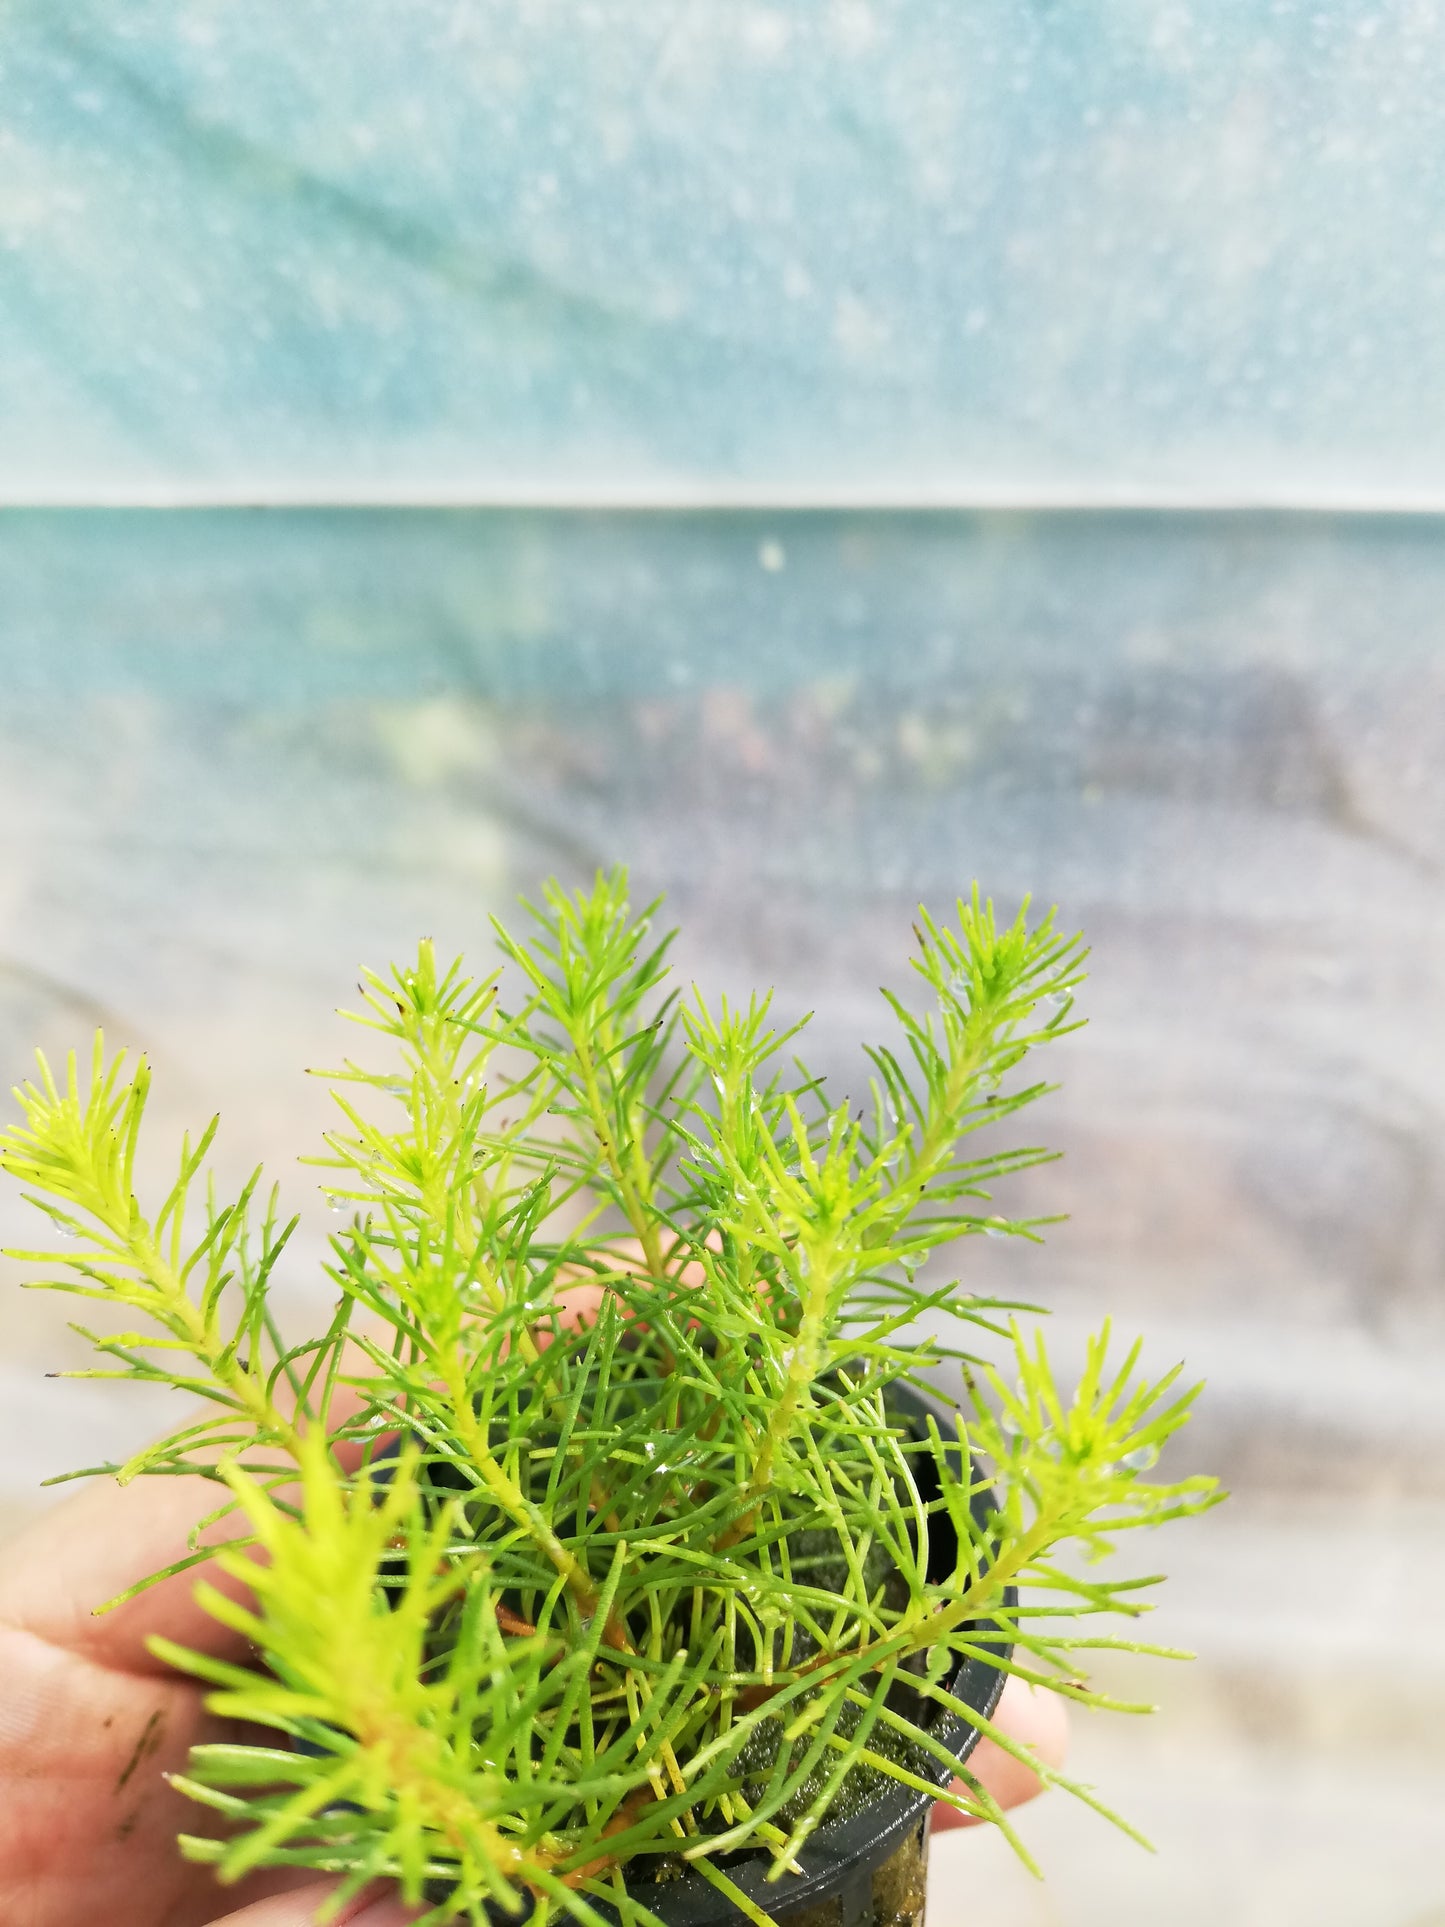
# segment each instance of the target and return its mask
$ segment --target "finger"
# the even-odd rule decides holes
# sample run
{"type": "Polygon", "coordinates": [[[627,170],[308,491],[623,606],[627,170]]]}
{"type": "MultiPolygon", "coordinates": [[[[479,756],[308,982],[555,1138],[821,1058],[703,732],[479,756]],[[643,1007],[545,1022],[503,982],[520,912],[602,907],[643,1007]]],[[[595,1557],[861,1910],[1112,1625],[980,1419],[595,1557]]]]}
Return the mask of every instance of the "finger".
{"type": "MultiPolygon", "coordinates": [[[[144,1579],[186,1557],[191,1533],[227,1500],[226,1487],[200,1475],[151,1474],[122,1487],[113,1479],[98,1480],[39,1518],[7,1544],[0,1572],[0,1624],[16,1627],[114,1670],[154,1675],[168,1670],[150,1656],[145,1641],[152,1633],[220,1656],[240,1653],[245,1643],[206,1613],[193,1599],[199,1577],[236,1597],[245,1590],[209,1562],[188,1568],[99,1618],[96,1610],[144,1579]]],[[[239,1536],[235,1519],[218,1520],[201,1535],[200,1544],[220,1545],[239,1536]]],[[[329,1415],[338,1422],[357,1409],[359,1393],[338,1385],[329,1415]]]]}
{"type": "MultiPolygon", "coordinates": [[[[1063,1765],[1068,1749],[1068,1716],[1066,1704],[1058,1695],[1011,1677],[1007,1681],[992,1723],[1010,1739],[1030,1749],[1045,1768],[1057,1769],[1063,1765]]],[[[1033,1799],[1044,1788],[1036,1773],[992,1741],[984,1737],[969,1759],[969,1769],[1003,1808],[1012,1808],[1033,1799]]],[[[980,1824],[976,1819],[942,1803],[934,1806],[932,1824],[935,1831],[980,1824]]],[[[955,1790],[968,1792],[964,1782],[954,1781],[955,1790]]]]}
{"type": "MultiPolygon", "coordinates": [[[[96,1609],[186,1556],[190,1537],[200,1522],[226,1502],[225,1488],[198,1475],[142,1475],[123,1488],[112,1479],[98,1480],[36,1520],[6,1547],[7,1558],[0,1572],[0,1623],[27,1631],[110,1669],[154,1677],[170,1670],[151,1656],[146,1640],[153,1635],[217,1656],[241,1657],[245,1640],[210,1616],[195,1600],[195,1587],[202,1578],[230,1596],[244,1600],[245,1588],[207,1561],[188,1568],[98,1618],[96,1609]]],[[[593,1319],[607,1287],[581,1280],[557,1294],[564,1322],[583,1325],[593,1319]]],[[[330,1421],[338,1424],[357,1411],[362,1394],[338,1382],[329,1408],[330,1421]]],[[[201,1544],[221,1545],[239,1535],[234,1519],[219,1520],[201,1535],[201,1544]]],[[[360,1378],[371,1369],[358,1348],[342,1361],[360,1378]]]]}
{"type": "MultiPolygon", "coordinates": [[[[96,1609],[186,1556],[190,1537],[199,1524],[226,1502],[226,1489],[201,1475],[142,1475],[123,1488],[112,1479],[99,1480],[37,1519],[6,1547],[6,1561],[0,1571],[0,1624],[16,1627],[113,1670],[152,1676],[169,1671],[147,1649],[152,1634],[216,1656],[239,1657],[245,1652],[244,1639],[212,1618],[194,1599],[200,1578],[233,1597],[244,1599],[245,1589],[209,1562],[190,1567],[98,1618],[96,1609]]],[[[565,1323],[584,1324],[594,1317],[607,1288],[580,1281],[558,1293],[565,1323]]],[[[331,1422],[342,1422],[359,1408],[361,1393],[338,1382],[329,1408],[331,1422]]],[[[221,1545],[239,1535],[235,1521],[227,1517],[202,1533],[201,1544],[221,1545]]],[[[370,1370],[366,1356],[356,1349],[342,1362],[361,1377],[370,1370]]]]}
{"type": "MultiPolygon", "coordinates": [[[[334,1891],[334,1882],[326,1881],[254,1903],[215,1920],[211,1927],[313,1927],[320,1907],[334,1891]]],[[[393,1889],[382,1891],[371,1890],[350,1903],[331,1919],[330,1927],[405,1927],[419,1919],[422,1911],[404,1906],[396,1897],[393,1889]]]]}
{"type": "MultiPolygon", "coordinates": [[[[244,1641],[205,1612],[195,1601],[194,1588],[201,1577],[236,1598],[246,1590],[208,1562],[191,1567],[99,1618],[96,1609],[186,1555],[190,1536],[198,1524],[225,1502],[225,1489],[202,1476],[144,1475],[122,1488],[112,1480],[98,1481],[32,1523],[9,1546],[0,1579],[0,1624],[19,1628],[112,1669],[151,1676],[168,1670],[150,1656],[146,1641],[153,1634],[221,1657],[243,1653],[244,1641]]],[[[607,1288],[581,1280],[557,1294],[565,1323],[584,1324],[594,1317],[607,1288]]],[[[361,1394],[338,1382],[330,1407],[330,1420],[340,1422],[357,1410],[361,1394]]],[[[234,1521],[225,1518],[205,1531],[201,1543],[219,1545],[238,1536],[234,1521]]],[[[370,1368],[359,1349],[342,1362],[363,1377],[370,1368]]]]}
{"type": "MultiPolygon", "coordinates": [[[[0,1575],[0,1620],[109,1668],[130,1672],[158,1672],[143,1643],[146,1634],[157,1633],[185,1644],[199,1644],[205,1628],[220,1631],[191,1598],[198,1571],[188,1569],[107,1615],[94,1617],[96,1609],[142,1579],[186,1556],[189,1533],[224,1497],[223,1489],[197,1476],[143,1478],[124,1488],[110,1482],[85,1489],[33,1523],[8,1545],[4,1571],[0,1575]]],[[[233,1524],[218,1536],[235,1537],[233,1524]]]]}

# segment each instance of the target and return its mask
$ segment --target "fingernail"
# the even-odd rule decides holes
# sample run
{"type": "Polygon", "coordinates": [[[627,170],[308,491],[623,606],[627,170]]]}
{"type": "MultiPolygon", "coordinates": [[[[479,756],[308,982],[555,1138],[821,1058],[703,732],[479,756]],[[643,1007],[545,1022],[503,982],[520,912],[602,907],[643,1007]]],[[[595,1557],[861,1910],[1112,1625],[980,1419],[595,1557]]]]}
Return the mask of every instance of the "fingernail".
{"type": "Polygon", "coordinates": [[[384,1893],[369,1899],[363,1898],[356,1905],[356,1910],[343,1913],[334,1923],[334,1927],[409,1927],[418,1917],[415,1910],[406,1906],[393,1895],[384,1893]]]}

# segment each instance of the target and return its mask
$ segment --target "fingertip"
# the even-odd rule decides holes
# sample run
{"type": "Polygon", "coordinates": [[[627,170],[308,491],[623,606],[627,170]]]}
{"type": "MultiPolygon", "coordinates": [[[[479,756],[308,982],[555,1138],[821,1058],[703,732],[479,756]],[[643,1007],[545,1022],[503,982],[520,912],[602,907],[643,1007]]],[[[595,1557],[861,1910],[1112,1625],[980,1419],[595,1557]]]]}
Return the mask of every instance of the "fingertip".
{"type": "Polygon", "coordinates": [[[556,1291],[554,1299],[561,1325],[583,1327],[594,1321],[608,1288],[600,1283],[580,1282],[562,1286],[556,1291]]]}
{"type": "MultiPolygon", "coordinates": [[[[992,1723],[1008,1739],[1027,1749],[1044,1770],[1059,1770],[1067,1756],[1069,1740],[1068,1706],[1056,1693],[1034,1687],[1016,1677],[1008,1679],[992,1723]]],[[[1002,1808],[1013,1808],[1028,1802],[1044,1790],[1044,1783],[1033,1768],[988,1738],[983,1738],[968,1761],[970,1771],[1002,1808]]],[[[978,1819],[942,1802],[934,1807],[932,1826],[936,1832],[980,1824],[978,1819]]],[[[955,1791],[968,1792],[965,1782],[954,1781],[955,1791]]]]}
{"type": "MultiPolygon", "coordinates": [[[[259,1901],[214,1921],[211,1927],[315,1927],[318,1911],[336,1890],[334,1881],[306,1885],[259,1901]]],[[[358,1896],[331,1919],[330,1927],[409,1927],[421,1917],[421,1911],[403,1904],[390,1887],[380,1890],[374,1888],[358,1896]]]]}
{"type": "Polygon", "coordinates": [[[1054,1691],[1033,1686],[1016,1677],[1008,1681],[993,1722],[1010,1738],[1029,1747],[1045,1767],[1055,1769],[1062,1767],[1068,1754],[1070,1735],[1070,1719],[1067,1701],[1054,1691]]]}

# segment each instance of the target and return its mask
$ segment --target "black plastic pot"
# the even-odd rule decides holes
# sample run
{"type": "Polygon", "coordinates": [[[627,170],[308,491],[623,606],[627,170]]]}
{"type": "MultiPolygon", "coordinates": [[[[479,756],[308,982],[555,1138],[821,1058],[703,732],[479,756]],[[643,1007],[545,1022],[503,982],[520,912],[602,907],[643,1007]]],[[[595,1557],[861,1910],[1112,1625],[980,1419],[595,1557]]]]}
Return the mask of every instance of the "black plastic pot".
{"type": "MultiPolygon", "coordinates": [[[[932,1797],[895,1782],[857,1812],[819,1826],[797,1858],[802,1870],[769,1882],[766,1855],[727,1863],[727,1878],[774,1919],[791,1927],[920,1927],[924,1910],[932,1797]]],[[[735,1905],[696,1872],[663,1884],[648,1878],[644,1862],[628,1883],[631,1894],[670,1927],[725,1927],[743,1917],[735,1905]]],[[[977,1657],[965,1662],[949,1683],[950,1693],[987,1718],[996,1708],[1006,1676],[994,1665],[977,1657]]],[[[962,1716],[941,1710],[929,1730],[961,1763],[975,1747],[979,1734],[962,1716]]],[[[952,1571],[957,1544],[945,1513],[930,1516],[930,1578],[952,1571]]],[[[890,1395],[890,1403],[914,1421],[917,1436],[927,1436],[922,1419],[931,1406],[923,1397],[900,1385],[890,1395]]],[[[929,1491],[926,1460],[915,1461],[915,1475],[925,1501],[937,1495],[937,1481],[929,1491]]],[[[933,1770],[940,1788],[953,1776],[942,1764],[920,1769],[925,1777],[933,1770]]],[[[983,1518],[991,1508],[991,1494],[978,1493],[974,1512],[983,1518]]],[[[1002,1663],[1010,1650],[1000,1643],[995,1649],[1002,1663]]],[[[590,1904],[606,1915],[606,1906],[594,1898],[590,1904]]],[[[1017,1596],[1011,1588],[1005,1596],[1011,1605],[1017,1596]]]]}
{"type": "MultiPolygon", "coordinates": [[[[932,1796],[893,1782],[860,1810],[820,1825],[797,1857],[801,1870],[769,1882],[770,1859],[764,1854],[728,1859],[727,1878],[762,1910],[787,1927],[921,1927],[925,1898],[932,1796]]],[[[627,1883],[631,1894],[669,1927],[727,1927],[743,1918],[740,1910],[697,1872],[662,1881],[649,1877],[649,1862],[643,1860],[627,1883]]],[[[972,1658],[949,1680],[949,1692],[985,1717],[993,1713],[1002,1691],[1005,1674],[986,1659],[972,1658]]],[[[928,1730],[961,1763],[978,1742],[978,1730],[960,1716],[941,1710],[928,1730]]],[[[929,1577],[938,1580],[955,1567],[956,1537],[945,1512],[931,1514],[929,1577]]],[[[895,1386],[888,1395],[893,1408],[910,1419],[915,1437],[926,1439],[925,1413],[934,1409],[943,1432],[943,1411],[906,1386],[895,1386]]],[[[938,1497],[939,1480],[926,1458],[915,1461],[915,1478],[925,1502],[938,1497]]],[[[953,1776],[941,1763],[928,1762],[917,1769],[941,1788],[953,1776]]],[[[487,1907],[493,1927],[515,1927],[525,1916],[487,1907]]],[[[974,1496],[974,1513],[983,1520],[992,1509],[992,1494],[981,1490],[974,1496]]],[[[1010,1650],[1004,1643],[982,1642],[1003,1663],[1010,1650]]],[[[604,1901],[589,1896],[590,1905],[604,1918],[615,1917],[604,1901]]],[[[1004,1598],[1012,1606],[1017,1592],[1009,1587],[1004,1598]]]]}

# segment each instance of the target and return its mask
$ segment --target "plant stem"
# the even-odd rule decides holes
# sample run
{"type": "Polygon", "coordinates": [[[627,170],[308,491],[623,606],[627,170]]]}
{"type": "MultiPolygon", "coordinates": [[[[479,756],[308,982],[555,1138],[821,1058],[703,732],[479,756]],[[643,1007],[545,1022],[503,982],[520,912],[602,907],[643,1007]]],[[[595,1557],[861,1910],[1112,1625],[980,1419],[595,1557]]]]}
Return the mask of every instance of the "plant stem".
{"type": "MultiPolygon", "coordinates": [[[[417,1053],[442,1112],[445,1129],[454,1145],[460,1143],[464,1134],[462,1118],[449,1065],[443,1064],[419,1025],[417,1032],[417,1053]]],[[[493,1310],[503,1309],[506,1292],[500,1279],[475,1264],[480,1235],[467,1211],[453,1217],[454,1234],[469,1272],[482,1279],[493,1310]]],[[[457,1193],[448,1182],[440,1159],[421,1184],[422,1199],[435,1226],[444,1227],[448,1220],[448,1204],[457,1193]]],[[[484,1217],[491,1198],[491,1188],[479,1167],[473,1169],[464,1188],[469,1194],[479,1222],[484,1217]]],[[[529,1363],[536,1364],[541,1352],[530,1325],[523,1325],[518,1332],[518,1344],[529,1363]]]]}
{"type": "MultiPolygon", "coordinates": [[[[664,1277],[664,1269],[656,1218],[645,1206],[643,1192],[651,1187],[645,1184],[640,1190],[634,1177],[629,1176],[619,1157],[615,1137],[602,1095],[590,1040],[585,1032],[579,1030],[568,1033],[581,1071],[591,1124],[616,1186],[629,1225],[642,1247],[649,1275],[659,1281],[664,1277]]],[[[630,1152],[635,1167],[639,1148],[638,1134],[635,1128],[631,1133],[630,1152]]]]}
{"type": "Polygon", "coordinates": [[[163,1259],[149,1230],[137,1232],[130,1223],[120,1226],[108,1217],[101,1220],[124,1243],[135,1266],[161,1300],[159,1319],[182,1337],[216,1382],[240,1402],[261,1430],[271,1433],[294,1460],[300,1453],[300,1432],[281,1412],[222,1340],[213,1317],[204,1317],[168,1263],[163,1259]]]}
{"type": "MultiPolygon", "coordinates": [[[[455,1349],[445,1356],[433,1352],[433,1363],[447,1388],[456,1433],[488,1492],[513,1520],[527,1530],[566,1582],[583,1617],[591,1617],[598,1603],[598,1591],[589,1573],[561,1541],[538,1508],[525,1494],[497,1460],[477,1415],[459,1353],[455,1349]]],[[[618,1639],[609,1637],[609,1644],[618,1645],[618,1639]]],[[[609,1621],[609,1635],[615,1630],[609,1621]]]]}
{"type": "Polygon", "coordinates": [[[752,1474],[740,1497],[741,1510],[716,1541],[715,1550],[723,1551],[740,1541],[750,1528],[772,1480],[777,1450],[790,1432],[805,1391],[817,1376],[821,1345],[837,1271],[824,1261],[835,1258],[831,1245],[805,1245],[802,1255],[808,1277],[799,1329],[789,1357],[783,1391],[771,1411],[752,1474]]]}

